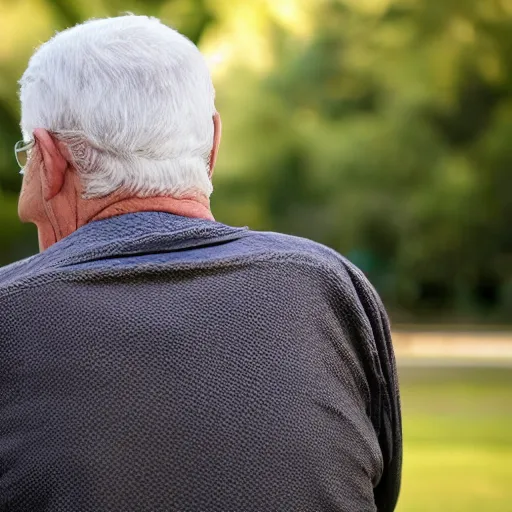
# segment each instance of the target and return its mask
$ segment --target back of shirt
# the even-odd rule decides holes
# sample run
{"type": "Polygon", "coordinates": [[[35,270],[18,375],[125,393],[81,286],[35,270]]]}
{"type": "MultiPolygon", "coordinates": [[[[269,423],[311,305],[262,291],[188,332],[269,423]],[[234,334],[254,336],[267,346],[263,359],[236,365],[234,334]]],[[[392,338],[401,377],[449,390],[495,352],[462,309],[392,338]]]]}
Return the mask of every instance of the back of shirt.
{"type": "Polygon", "coordinates": [[[12,288],[0,299],[0,511],[113,511],[296,512],[394,510],[399,487],[401,451],[399,406],[394,363],[385,316],[376,296],[358,271],[339,262],[337,273],[319,257],[290,254],[251,256],[251,237],[245,239],[245,256],[204,259],[201,247],[182,254],[118,258],[117,263],[97,257],[93,266],[76,265],[51,270],[38,279],[12,288]]]}

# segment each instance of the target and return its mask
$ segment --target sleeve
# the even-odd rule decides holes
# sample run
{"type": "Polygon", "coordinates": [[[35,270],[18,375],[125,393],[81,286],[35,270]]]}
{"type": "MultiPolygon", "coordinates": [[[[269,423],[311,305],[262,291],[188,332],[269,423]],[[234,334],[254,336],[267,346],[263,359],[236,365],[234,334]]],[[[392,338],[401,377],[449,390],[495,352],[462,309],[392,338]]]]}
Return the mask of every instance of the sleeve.
{"type": "Polygon", "coordinates": [[[402,432],[400,399],[396,364],[390,331],[389,321],[384,307],[377,293],[370,284],[362,272],[345,260],[345,267],[349,275],[365,315],[365,324],[369,324],[369,330],[373,338],[370,342],[373,355],[373,370],[378,374],[376,380],[378,384],[377,411],[372,416],[372,421],[378,437],[383,457],[384,467],[382,476],[374,491],[375,504],[378,512],[391,512],[395,509],[400,491],[402,464],[402,432]]]}

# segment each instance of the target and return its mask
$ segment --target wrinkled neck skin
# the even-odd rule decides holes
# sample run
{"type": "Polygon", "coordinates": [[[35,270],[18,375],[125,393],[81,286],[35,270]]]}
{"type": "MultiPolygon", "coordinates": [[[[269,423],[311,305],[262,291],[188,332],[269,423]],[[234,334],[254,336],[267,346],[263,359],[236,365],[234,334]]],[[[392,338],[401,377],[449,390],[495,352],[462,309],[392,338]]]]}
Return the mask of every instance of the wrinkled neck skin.
{"type": "Polygon", "coordinates": [[[153,211],[164,212],[187,217],[204,219],[213,221],[214,218],[210,210],[209,199],[203,196],[182,198],[178,199],[165,196],[143,198],[133,197],[127,197],[117,194],[98,199],[84,199],[74,194],[59,195],[59,197],[47,202],[45,206],[45,221],[36,223],[38,230],[40,252],[44,250],[84,225],[91,222],[125,214],[132,213],[153,211]]]}
{"type": "Polygon", "coordinates": [[[147,211],[155,211],[164,212],[187,217],[215,220],[210,210],[208,198],[188,198],[177,199],[169,197],[152,197],[150,198],[129,198],[120,200],[110,204],[96,213],[93,217],[88,220],[84,220],[82,225],[88,222],[105,219],[111,217],[128,213],[133,213],[147,211]]]}

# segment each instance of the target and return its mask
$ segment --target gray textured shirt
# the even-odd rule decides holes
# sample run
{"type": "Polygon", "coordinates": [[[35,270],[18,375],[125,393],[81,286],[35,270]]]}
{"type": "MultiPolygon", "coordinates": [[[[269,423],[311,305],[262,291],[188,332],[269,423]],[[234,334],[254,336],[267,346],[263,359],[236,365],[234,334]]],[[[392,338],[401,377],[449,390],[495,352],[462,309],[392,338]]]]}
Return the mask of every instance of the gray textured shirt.
{"type": "Polygon", "coordinates": [[[211,222],[155,212],[124,215],[88,224],[39,255],[0,269],[0,512],[114,511],[253,512],[393,511],[398,496],[401,468],[401,422],[396,370],[386,314],[380,300],[361,272],[334,251],[307,240],[271,233],[261,233],[211,222]]]}

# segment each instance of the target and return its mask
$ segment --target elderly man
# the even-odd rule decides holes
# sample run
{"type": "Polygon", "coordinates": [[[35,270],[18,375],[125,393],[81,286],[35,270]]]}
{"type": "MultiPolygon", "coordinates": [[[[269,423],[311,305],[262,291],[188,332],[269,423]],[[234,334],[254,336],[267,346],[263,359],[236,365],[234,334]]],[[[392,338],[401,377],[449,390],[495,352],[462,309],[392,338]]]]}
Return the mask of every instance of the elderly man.
{"type": "Polygon", "coordinates": [[[136,15],[92,21],[60,33],[36,51],[21,81],[23,140],[15,149],[24,174],[19,204],[20,219],[37,224],[41,253],[0,270],[0,511],[295,512],[348,511],[392,511],[396,505],[401,471],[401,425],[396,370],[386,314],[380,301],[360,271],[332,250],[307,240],[215,223],[208,205],[221,130],[211,79],[201,54],[191,42],[157,20],[136,15]]]}

